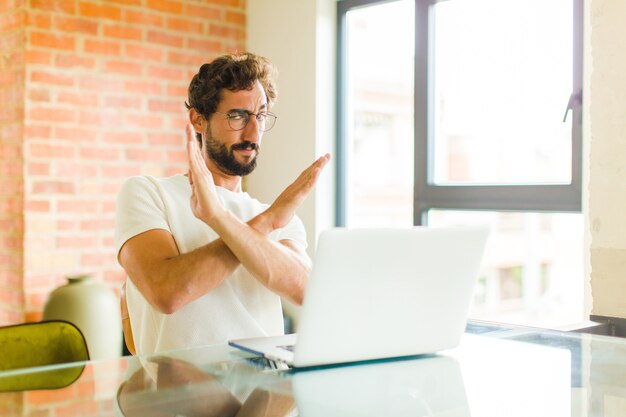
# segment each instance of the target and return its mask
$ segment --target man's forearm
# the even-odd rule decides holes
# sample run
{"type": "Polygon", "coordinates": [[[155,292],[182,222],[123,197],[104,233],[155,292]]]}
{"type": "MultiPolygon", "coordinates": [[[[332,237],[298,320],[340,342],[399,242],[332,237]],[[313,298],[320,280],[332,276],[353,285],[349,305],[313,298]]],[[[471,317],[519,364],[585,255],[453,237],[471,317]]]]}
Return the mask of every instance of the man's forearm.
{"type": "Polygon", "coordinates": [[[304,252],[298,253],[292,248],[271,240],[267,236],[273,229],[265,211],[253,219],[247,224],[241,222],[230,213],[213,220],[210,225],[220,236],[222,240],[241,263],[254,277],[271,290],[297,304],[301,304],[310,268],[310,261],[304,252]]]}

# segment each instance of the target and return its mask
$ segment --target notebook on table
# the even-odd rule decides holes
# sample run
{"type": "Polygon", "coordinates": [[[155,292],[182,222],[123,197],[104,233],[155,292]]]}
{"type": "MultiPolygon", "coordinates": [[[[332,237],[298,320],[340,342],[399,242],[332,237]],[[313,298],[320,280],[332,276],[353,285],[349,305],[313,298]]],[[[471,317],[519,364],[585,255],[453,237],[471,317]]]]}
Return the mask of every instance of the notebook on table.
{"type": "Polygon", "coordinates": [[[435,353],[456,346],[464,330],[488,233],[486,228],[464,227],[431,228],[426,226],[400,229],[356,229],[334,228],[321,233],[301,312],[298,333],[284,336],[231,340],[229,344],[240,349],[297,367],[306,367],[435,353]]]}

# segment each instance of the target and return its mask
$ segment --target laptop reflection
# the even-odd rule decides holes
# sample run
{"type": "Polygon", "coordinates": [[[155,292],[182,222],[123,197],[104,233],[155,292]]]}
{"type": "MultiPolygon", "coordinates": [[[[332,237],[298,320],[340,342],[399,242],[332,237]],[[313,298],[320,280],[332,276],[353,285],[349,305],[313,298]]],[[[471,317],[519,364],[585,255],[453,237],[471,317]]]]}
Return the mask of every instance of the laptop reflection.
{"type": "Polygon", "coordinates": [[[470,417],[470,413],[466,397],[462,375],[457,360],[446,356],[432,356],[408,361],[400,360],[356,366],[348,366],[316,370],[294,372],[292,379],[292,391],[296,402],[300,417],[323,416],[327,417],[412,416],[470,417]]]}

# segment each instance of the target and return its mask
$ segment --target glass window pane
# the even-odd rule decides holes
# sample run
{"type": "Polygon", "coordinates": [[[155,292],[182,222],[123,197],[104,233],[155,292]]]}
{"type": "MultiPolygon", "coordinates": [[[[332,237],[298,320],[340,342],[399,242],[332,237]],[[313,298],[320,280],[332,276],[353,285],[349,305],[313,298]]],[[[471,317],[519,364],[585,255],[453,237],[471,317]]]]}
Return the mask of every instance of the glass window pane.
{"type": "Polygon", "coordinates": [[[347,175],[346,222],[350,227],[408,225],[413,223],[413,140],[414,14],[414,4],[412,0],[404,0],[354,9],[346,14],[347,32],[347,108],[346,115],[347,137],[346,171],[347,175]]]}
{"type": "Polygon", "coordinates": [[[490,226],[490,234],[470,316],[476,319],[544,327],[550,327],[575,323],[585,320],[583,297],[583,215],[578,213],[469,212],[441,210],[430,210],[428,214],[428,226],[445,226],[461,224],[484,224],[490,226]]]}
{"type": "Polygon", "coordinates": [[[572,69],[573,21],[572,0],[451,0],[437,3],[434,8],[434,87],[433,96],[434,184],[516,184],[571,183],[571,115],[564,124],[563,118],[572,89],[572,69]]]}

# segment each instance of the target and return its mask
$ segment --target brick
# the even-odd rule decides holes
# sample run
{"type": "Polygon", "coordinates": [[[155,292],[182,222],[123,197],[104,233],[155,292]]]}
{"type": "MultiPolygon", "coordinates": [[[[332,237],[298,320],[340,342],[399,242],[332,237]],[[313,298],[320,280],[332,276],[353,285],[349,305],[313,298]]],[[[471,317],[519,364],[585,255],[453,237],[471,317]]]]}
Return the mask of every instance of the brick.
{"type": "Polygon", "coordinates": [[[98,173],[98,168],[93,164],[60,164],[55,171],[55,175],[60,178],[67,177],[74,178],[78,177],[82,181],[86,178],[93,178],[97,177],[98,173]]]}
{"type": "Polygon", "coordinates": [[[183,131],[179,134],[152,133],[147,135],[148,144],[153,145],[183,146],[185,143],[183,131]]]}
{"type": "Polygon", "coordinates": [[[25,22],[27,27],[47,30],[51,29],[52,21],[51,15],[48,13],[36,13],[31,11],[27,11],[25,18],[25,22]]]}
{"type": "Polygon", "coordinates": [[[83,55],[77,54],[58,54],[55,58],[55,66],[62,68],[75,68],[94,69],[96,64],[96,60],[92,57],[87,57],[83,55]]]}
{"type": "Polygon", "coordinates": [[[42,320],[43,315],[42,311],[26,311],[24,314],[24,321],[28,323],[38,322],[42,320]]]}
{"type": "Polygon", "coordinates": [[[128,23],[141,25],[146,26],[163,27],[164,23],[164,19],[160,16],[156,14],[152,13],[147,13],[143,11],[131,10],[124,10],[124,21],[128,23]]]}
{"type": "Polygon", "coordinates": [[[184,14],[187,16],[192,16],[202,18],[206,20],[215,20],[217,21],[222,20],[223,13],[221,8],[201,5],[197,5],[186,3],[186,10],[184,14]]]}
{"type": "Polygon", "coordinates": [[[107,161],[119,159],[120,154],[118,150],[109,148],[100,148],[91,146],[93,147],[84,147],[79,150],[79,155],[81,158],[99,160],[103,160],[107,161]]]}
{"type": "Polygon", "coordinates": [[[4,144],[0,142],[0,160],[4,159],[7,160],[14,159],[18,159],[22,157],[21,153],[22,149],[20,146],[4,144]]]}
{"type": "Polygon", "coordinates": [[[207,62],[206,55],[202,54],[197,54],[193,53],[176,51],[168,52],[167,58],[167,62],[170,64],[198,67],[207,62]]]}
{"type": "Polygon", "coordinates": [[[0,200],[0,212],[7,213],[11,213],[15,214],[20,213],[23,209],[23,202],[21,198],[5,198],[0,200]]]}
{"type": "Polygon", "coordinates": [[[3,289],[0,293],[0,304],[4,303],[7,304],[16,306],[21,304],[22,294],[20,290],[13,290],[3,289]]]}
{"type": "Polygon", "coordinates": [[[166,27],[169,29],[175,31],[191,33],[198,34],[203,34],[205,31],[205,26],[202,22],[194,20],[189,19],[177,18],[170,18],[167,20],[166,27]]]}
{"type": "Polygon", "coordinates": [[[52,55],[49,51],[35,50],[27,50],[25,53],[26,64],[39,65],[50,65],[52,61],[52,55]]]}
{"type": "Polygon", "coordinates": [[[134,80],[131,82],[125,82],[123,90],[129,93],[138,93],[144,95],[161,95],[163,90],[161,83],[160,82],[140,81],[134,80]]]}
{"type": "Polygon", "coordinates": [[[141,173],[141,167],[137,166],[101,166],[101,172],[104,177],[109,178],[117,177],[118,178],[125,178],[133,176],[140,175],[141,173]]]}
{"type": "Polygon", "coordinates": [[[183,101],[186,100],[188,93],[188,86],[187,84],[173,85],[171,84],[166,87],[166,94],[169,96],[178,97],[182,99],[183,101]]]}
{"type": "Polygon", "coordinates": [[[98,210],[98,203],[95,201],[72,201],[62,200],[57,202],[56,206],[56,210],[60,213],[96,213],[98,210]]]}
{"type": "Polygon", "coordinates": [[[103,68],[106,73],[113,73],[129,75],[141,76],[143,73],[143,66],[141,63],[125,61],[114,60],[105,62],[103,68]]]}
{"type": "Polygon", "coordinates": [[[75,187],[73,183],[64,181],[34,181],[32,185],[32,194],[74,194],[75,190],[75,187]]]}
{"type": "Polygon", "coordinates": [[[213,4],[225,6],[234,7],[238,7],[242,6],[242,3],[238,0],[211,0],[213,4]]]}
{"type": "Polygon", "coordinates": [[[97,130],[85,128],[71,127],[73,128],[59,127],[55,127],[53,131],[52,138],[55,139],[69,140],[79,142],[87,142],[92,143],[98,134],[97,130]]]}
{"type": "Polygon", "coordinates": [[[162,12],[173,14],[182,14],[183,10],[183,2],[179,1],[167,0],[147,0],[147,7],[162,12]]]}
{"type": "MultiPolygon", "coordinates": [[[[22,276],[21,272],[4,269],[0,271],[0,282],[1,282],[8,287],[12,287],[16,288],[22,285],[22,276]]],[[[6,263],[2,265],[7,265],[6,263]]]]}
{"type": "Polygon", "coordinates": [[[187,163],[188,159],[186,151],[171,151],[167,153],[167,161],[170,162],[185,164],[187,163]]]}
{"type": "Polygon", "coordinates": [[[91,20],[81,18],[77,18],[61,16],[56,16],[54,20],[54,27],[58,30],[65,32],[69,32],[85,34],[92,35],[97,35],[98,33],[99,24],[91,20]]]}
{"type": "Polygon", "coordinates": [[[27,125],[24,129],[24,133],[25,139],[31,139],[40,138],[45,139],[50,138],[52,129],[50,125],[27,125]]]}
{"type": "Polygon", "coordinates": [[[51,98],[50,89],[30,89],[27,94],[28,98],[30,101],[39,102],[50,102],[51,98]]]}
{"type": "Polygon", "coordinates": [[[0,125],[0,137],[2,138],[2,142],[6,144],[11,144],[15,146],[20,146],[23,141],[23,135],[24,129],[21,123],[21,120],[18,120],[8,124],[0,125]]]}
{"type": "Polygon", "coordinates": [[[137,109],[141,109],[143,101],[142,97],[134,96],[112,96],[104,98],[104,107],[114,108],[137,109]]]}
{"type": "Polygon", "coordinates": [[[151,78],[156,78],[164,80],[171,80],[178,81],[185,78],[185,72],[181,69],[162,66],[151,65],[147,69],[147,76],[151,78]]]}
{"type": "Polygon", "coordinates": [[[23,11],[19,10],[15,10],[4,14],[0,14],[0,32],[5,33],[18,29],[23,27],[24,15],[23,11]]]}
{"type": "Polygon", "coordinates": [[[84,45],[84,51],[90,53],[109,55],[120,55],[121,51],[121,44],[116,41],[106,41],[94,40],[86,39],[84,45]]]}
{"type": "Polygon", "coordinates": [[[152,30],[147,32],[147,39],[149,43],[153,43],[179,48],[183,48],[183,37],[179,35],[174,35],[167,33],[159,31],[152,30]]]}
{"type": "Polygon", "coordinates": [[[102,4],[98,3],[93,3],[83,1],[79,3],[79,14],[82,16],[95,18],[102,19],[106,19],[121,20],[121,11],[120,7],[116,6],[102,4]]]}
{"type": "Polygon", "coordinates": [[[76,4],[75,0],[30,0],[31,9],[36,10],[40,10],[50,12],[57,12],[69,14],[76,14],[76,4]]]}
{"type": "Polygon", "coordinates": [[[112,3],[116,3],[124,5],[138,5],[136,6],[142,5],[142,0],[108,0],[108,2],[112,3]]]}
{"type": "Polygon", "coordinates": [[[80,222],[79,227],[81,231],[107,230],[113,230],[115,226],[115,219],[91,219],[89,220],[84,220],[80,222]]]}
{"type": "Polygon", "coordinates": [[[53,108],[55,107],[37,107],[39,108],[34,108],[29,111],[29,116],[30,120],[36,121],[59,122],[74,122],[76,119],[76,113],[72,110],[53,108]]]}
{"type": "Polygon", "coordinates": [[[50,175],[50,164],[46,162],[29,162],[27,168],[27,174],[31,176],[45,176],[50,175]]]}
{"type": "Polygon", "coordinates": [[[40,83],[52,85],[63,86],[70,86],[70,87],[74,85],[74,77],[69,75],[52,73],[45,71],[33,71],[30,76],[30,81],[36,83],[40,83]]]}
{"type": "Polygon", "coordinates": [[[246,14],[243,12],[226,11],[225,14],[225,21],[231,23],[242,26],[242,27],[246,25],[246,14]]]}
{"type": "Polygon", "coordinates": [[[18,196],[23,194],[23,185],[21,180],[13,181],[5,181],[0,182],[0,195],[11,196],[18,196]]]}
{"type": "Polygon", "coordinates": [[[81,111],[79,115],[79,125],[98,126],[115,126],[119,124],[122,119],[121,115],[115,113],[100,111],[81,111]]]}
{"type": "Polygon", "coordinates": [[[99,100],[99,96],[95,93],[91,93],[83,91],[79,92],[73,92],[63,91],[58,93],[57,100],[58,103],[62,103],[71,104],[79,106],[90,106],[94,107],[98,106],[99,100]]]}
{"type": "Polygon", "coordinates": [[[104,133],[104,142],[107,143],[137,144],[144,143],[144,136],[142,132],[132,131],[128,131],[126,132],[108,132],[104,133]]]}
{"type": "MultiPolygon", "coordinates": [[[[8,161],[1,161],[0,166],[0,177],[3,181],[7,181],[9,177],[22,178],[22,161],[14,160],[10,160],[8,161]]],[[[4,183],[0,182],[0,185],[4,183]]]]}
{"type": "Polygon", "coordinates": [[[155,61],[159,62],[163,61],[164,54],[162,48],[157,48],[146,46],[139,44],[127,44],[124,46],[125,50],[126,56],[132,57],[138,59],[155,61]]]}
{"type": "MultiPolygon", "coordinates": [[[[113,214],[114,215],[116,211],[116,201],[104,201],[106,202],[102,202],[101,209],[102,212],[105,213],[113,214]]],[[[109,242],[107,241],[106,245],[109,246],[113,247],[114,246],[114,242],[113,241],[109,242]]]]}
{"type": "Polygon", "coordinates": [[[126,26],[118,25],[105,25],[103,29],[104,36],[122,39],[133,40],[142,40],[143,36],[143,30],[126,26]]]}
{"type": "Polygon", "coordinates": [[[69,159],[74,158],[75,154],[74,148],[70,146],[60,145],[53,145],[33,143],[32,142],[28,144],[28,148],[29,154],[33,157],[58,158],[56,159],[69,159]]]}
{"type": "Polygon", "coordinates": [[[163,152],[159,150],[139,149],[130,149],[125,152],[127,160],[136,161],[159,162],[163,162],[163,152]]]}
{"type": "Polygon", "coordinates": [[[114,254],[106,254],[85,254],[80,257],[80,262],[81,266],[96,266],[111,265],[116,262],[114,254]]]}
{"type": "Polygon", "coordinates": [[[153,115],[135,114],[126,114],[124,118],[126,125],[134,127],[144,128],[149,129],[158,129],[162,127],[162,117],[153,115]]]}
{"type": "Polygon", "coordinates": [[[125,82],[121,80],[102,74],[104,75],[81,75],[78,79],[78,84],[81,89],[85,89],[92,90],[99,92],[105,91],[109,92],[118,91],[124,91],[125,86],[125,82]]]}
{"type": "Polygon", "coordinates": [[[205,40],[201,39],[188,39],[187,44],[189,49],[207,52],[213,53],[222,52],[222,43],[218,41],[205,40]]]}
{"type": "Polygon", "coordinates": [[[50,202],[45,200],[30,200],[25,203],[25,210],[28,212],[49,212],[50,210],[50,202]]]}
{"type": "Polygon", "coordinates": [[[46,33],[34,31],[30,33],[30,43],[32,46],[57,49],[62,50],[70,50],[72,51],[76,49],[76,38],[72,36],[68,35],[62,35],[46,33]]]}
{"type": "Polygon", "coordinates": [[[23,71],[19,70],[11,71],[0,72],[0,85],[14,86],[19,84],[22,85],[24,84],[24,75],[23,71]]]}
{"type": "Polygon", "coordinates": [[[157,112],[176,113],[180,114],[187,111],[184,105],[181,101],[175,100],[161,100],[153,99],[148,101],[148,108],[150,112],[157,112]]]}
{"type": "Polygon", "coordinates": [[[243,28],[239,28],[221,25],[215,24],[210,24],[208,33],[213,36],[229,39],[242,39],[246,36],[243,28]]]}
{"type": "Polygon", "coordinates": [[[70,220],[62,219],[56,222],[56,228],[59,232],[60,231],[77,230],[77,222],[70,220]]]}

